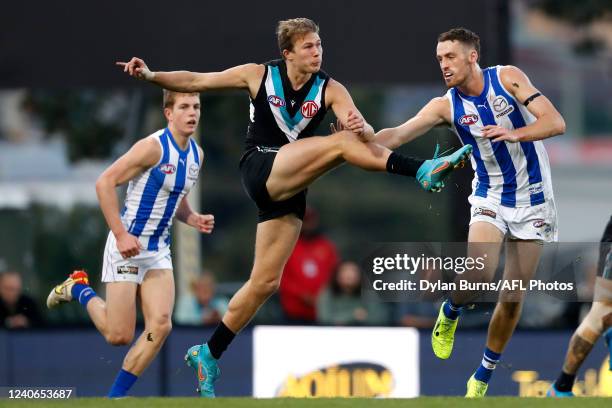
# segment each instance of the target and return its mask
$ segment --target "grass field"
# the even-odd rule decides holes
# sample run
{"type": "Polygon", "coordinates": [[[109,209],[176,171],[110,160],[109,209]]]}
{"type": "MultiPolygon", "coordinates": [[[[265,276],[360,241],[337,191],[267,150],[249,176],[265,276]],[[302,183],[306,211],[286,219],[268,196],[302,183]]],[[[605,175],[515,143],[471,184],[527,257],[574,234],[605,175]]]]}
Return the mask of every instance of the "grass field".
{"type": "Polygon", "coordinates": [[[611,400],[607,398],[588,398],[558,399],[503,397],[492,397],[475,400],[470,400],[459,397],[421,397],[413,399],[364,399],[360,398],[308,399],[284,399],[220,398],[212,400],[193,398],[128,398],[120,400],[110,400],[103,398],[81,398],[61,401],[55,400],[16,400],[0,399],[0,407],[83,407],[87,408],[108,407],[141,407],[145,408],[154,407],[164,408],[181,407],[232,408],[265,408],[269,407],[306,408],[394,408],[419,407],[437,407],[441,408],[456,407],[493,407],[497,408],[514,407],[574,407],[579,406],[583,408],[609,406],[611,400]]]}

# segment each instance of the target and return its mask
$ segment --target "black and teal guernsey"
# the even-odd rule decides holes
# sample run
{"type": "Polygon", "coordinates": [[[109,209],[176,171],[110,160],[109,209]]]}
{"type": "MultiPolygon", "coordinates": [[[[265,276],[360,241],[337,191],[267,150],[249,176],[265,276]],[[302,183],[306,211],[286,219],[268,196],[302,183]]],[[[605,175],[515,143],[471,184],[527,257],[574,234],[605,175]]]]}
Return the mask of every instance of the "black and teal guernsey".
{"type": "Polygon", "coordinates": [[[250,150],[257,146],[266,147],[278,147],[297,140],[312,136],[327,112],[325,104],[325,91],[330,78],[325,72],[320,71],[312,75],[308,82],[298,91],[293,90],[287,75],[286,63],[282,60],[275,60],[265,64],[265,71],[262,81],[255,99],[250,98],[250,120],[247,132],[246,143],[246,149],[250,150]]]}

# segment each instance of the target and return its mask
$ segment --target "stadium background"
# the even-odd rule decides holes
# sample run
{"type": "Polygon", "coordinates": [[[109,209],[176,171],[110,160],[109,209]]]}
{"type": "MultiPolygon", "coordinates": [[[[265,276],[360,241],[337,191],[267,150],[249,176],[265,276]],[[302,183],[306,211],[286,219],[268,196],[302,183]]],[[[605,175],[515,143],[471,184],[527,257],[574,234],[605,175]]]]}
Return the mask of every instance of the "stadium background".
{"type": "MultiPolygon", "coordinates": [[[[398,2],[382,0],[376,2],[320,1],[282,5],[257,2],[148,2],[146,6],[115,1],[92,7],[78,1],[39,4],[33,14],[26,3],[11,2],[3,7],[8,18],[2,25],[0,83],[0,270],[17,270],[23,275],[24,291],[42,305],[50,286],[76,265],[97,273],[107,229],[95,200],[94,181],[102,170],[139,138],[162,126],[161,94],[158,88],[128,79],[113,63],[136,55],[144,58],[152,69],[209,71],[251,61],[261,62],[277,57],[274,29],[277,19],[306,15],[319,23],[324,46],[324,69],[348,87],[361,111],[376,129],[399,124],[415,113],[429,99],[445,92],[434,55],[436,34],[455,26],[466,26],[480,34],[483,47],[481,66],[512,63],[522,68],[563,114],[569,127],[566,135],[545,142],[551,159],[562,242],[596,242],[612,210],[612,100],[612,32],[611,11],[604,2],[542,1],[476,1],[398,2]]],[[[382,174],[367,174],[345,165],[319,181],[309,190],[309,201],[319,210],[325,233],[335,241],[343,258],[358,260],[363,246],[372,241],[460,241],[466,238],[468,210],[465,200],[470,171],[459,172],[441,195],[423,194],[412,182],[382,174]]],[[[248,108],[247,96],[240,92],[204,94],[200,136],[207,159],[196,200],[204,210],[216,215],[216,231],[212,236],[197,238],[182,230],[175,233],[179,297],[187,291],[189,277],[203,266],[215,272],[221,292],[229,294],[247,277],[251,262],[256,211],[241,189],[237,164],[242,152],[248,108]]],[[[0,385],[75,384],[83,395],[103,395],[125,350],[106,347],[76,304],[45,315],[45,328],[20,331],[0,330],[0,385]],[[79,374],[78,361],[61,361],[74,369],[58,370],[55,358],[67,344],[86,345],[100,381],[93,385],[79,374]],[[30,368],[13,357],[43,349],[45,364],[30,368]]],[[[505,356],[510,365],[497,370],[490,392],[517,396],[520,384],[512,379],[514,371],[537,371],[550,380],[559,368],[569,334],[587,305],[572,304],[551,324],[533,328],[526,323],[505,356]],[[520,344],[545,344],[548,351],[525,361],[520,344]]],[[[186,344],[206,337],[210,328],[176,328],[162,354],[134,390],[139,395],[191,395],[190,375],[177,358],[186,344]]],[[[463,382],[478,361],[484,330],[477,328],[460,336],[466,351],[445,375],[457,384],[440,391],[430,385],[443,366],[431,358],[425,329],[419,349],[421,394],[462,394],[463,382]]],[[[251,395],[252,337],[250,328],[225,357],[226,373],[234,380],[220,383],[220,395],[251,395]]],[[[457,146],[456,138],[445,130],[436,130],[409,145],[409,151],[429,157],[437,140],[445,147],[457,146]]],[[[282,323],[278,299],[272,299],[257,316],[255,324],[282,323]]],[[[586,365],[598,371],[605,355],[600,347],[586,365]]],[[[388,325],[397,325],[390,310],[388,325]]],[[[607,380],[599,375],[597,385],[607,380]]]]}

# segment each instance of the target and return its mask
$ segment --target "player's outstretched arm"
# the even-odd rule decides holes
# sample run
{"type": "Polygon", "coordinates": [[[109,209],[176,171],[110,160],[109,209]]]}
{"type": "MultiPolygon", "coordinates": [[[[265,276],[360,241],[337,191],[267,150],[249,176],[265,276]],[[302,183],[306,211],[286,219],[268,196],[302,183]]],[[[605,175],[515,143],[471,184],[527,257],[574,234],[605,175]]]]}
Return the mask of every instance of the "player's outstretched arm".
{"type": "Polygon", "coordinates": [[[446,123],[450,123],[450,105],[448,100],[443,97],[438,97],[433,99],[426,105],[413,117],[403,124],[396,127],[383,129],[376,133],[375,142],[392,150],[419,137],[434,127],[446,123]]]}
{"type": "Polygon", "coordinates": [[[195,228],[202,233],[208,234],[212,233],[214,226],[214,216],[211,214],[200,214],[192,210],[185,194],[179,205],[176,212],[176,218],[180,221],[195,228]]]}
{"type": "Polygon", "coordinates": [[[371,141],[374,137],[374,131],[371,125],[367,123],[355,105],[350,94],[344,86],[331,78],[326,90],[326,104],[331,107],[339,122],[341,128],[352,131],[365,141],[371,141]]]}
{"type": "Polygon", "coordinates": [[[118,198],[116,191],[116,187],[125,183],[147,169],[155,165],[161,157],[161,148],[156,140],[148,137],[139,141],[126,153],[105,170],[99,177],[96,183],[96,191],[101,209],[109,227],[117,240],[117,247],[121,255],[125,258],[137,255],[141,249],[141,245],[136,237],[128,233],[120,220],[118,198]]]}
{"type": "Polygon", "coordinates": [[[564,119],[551,102],[534,87],[525,73],[518,68],[513,66],[506,66],[501,69],[500,74],[501,81],[503,85],[519,103],[525,105],[528,110],[536,117],[536,121],[524,127],[512,130],[510,130],[497,126],[485,126],[483,129],[483,136],[491,139],[497,141],[523,142],[540,140],[565,133],[566,128],[564,119]]]}
{"type": "Polygon", "coordinates": [[[167,89],[179,92],[200,92],[215,89],[230,89],[235,88],[242,89],[246,89],[253,85],[258,86],[258,79],[260,79],[264,69],[263,65],[253,64],[247,64],[233,67],[221,72],[203,73],[184,71],[162,72],[152,72],[141,58],[133,57],[129,62],[117,62],[116,64],[124,69],[129,75],[142,80],[147,80],[167,89]]]}

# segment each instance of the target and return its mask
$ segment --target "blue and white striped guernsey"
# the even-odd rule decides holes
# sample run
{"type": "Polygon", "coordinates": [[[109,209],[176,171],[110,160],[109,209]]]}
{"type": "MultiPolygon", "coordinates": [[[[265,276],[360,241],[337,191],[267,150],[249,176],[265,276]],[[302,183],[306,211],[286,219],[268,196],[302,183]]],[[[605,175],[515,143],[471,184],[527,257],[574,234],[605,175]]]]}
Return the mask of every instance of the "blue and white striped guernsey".
{"type": "Polygon", "coordinates": [[[506,207],[520,207],[535,206],[553,198],[550,168],[548,157],[542,141],[513,143],[503,141],[494,143],[482,136],[482,128],[487,125],[497,125],[509,129],[521,128],[535,121],[535,117],[504,88],[499,76],[500,66],[483,69],[485,86],[480,96],[468,96],[463,94],[456,88],[450,88],[446,95],[450,102],[453,123],[452,128],[463,143],[473,145],[473,152],[471,160],[475,173],[472,185],[474,196],[487,198],[506,207]]]}
{"type": "Polygon", "coordinates": [[[159,142],[162,152],[160,159],[157,164],[134,178],[129,183],[124,206],[121,215],[123,224],[130,234],[137,236],[145,249],[155,251],[168,246],[170,242],[170,231],[176,210],[182,199],[190,190],[197,180],[202,160],[199,153],[197,145],[194,140],[190,138],[186,150],[181,150],[174,139],[169,129],[165,128],[158,131],[149,136],[159,142]]]}

